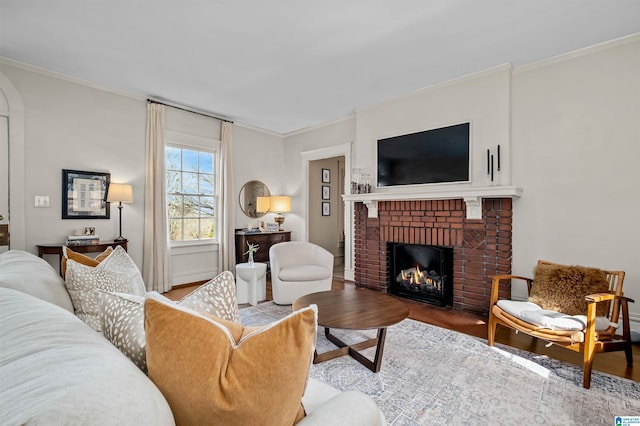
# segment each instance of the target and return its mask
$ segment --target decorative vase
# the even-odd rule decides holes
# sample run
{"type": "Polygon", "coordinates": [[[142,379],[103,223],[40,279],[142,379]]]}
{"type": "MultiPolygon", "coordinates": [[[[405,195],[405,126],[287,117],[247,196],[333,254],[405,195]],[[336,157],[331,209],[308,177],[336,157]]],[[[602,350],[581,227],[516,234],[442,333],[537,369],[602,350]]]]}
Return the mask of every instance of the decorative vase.
{"type": "Polygon", "coordinates": [[[253,267],[254,265],[254,254],[251,250],[248,255],[248,261],[249,265],[253,267]]]}

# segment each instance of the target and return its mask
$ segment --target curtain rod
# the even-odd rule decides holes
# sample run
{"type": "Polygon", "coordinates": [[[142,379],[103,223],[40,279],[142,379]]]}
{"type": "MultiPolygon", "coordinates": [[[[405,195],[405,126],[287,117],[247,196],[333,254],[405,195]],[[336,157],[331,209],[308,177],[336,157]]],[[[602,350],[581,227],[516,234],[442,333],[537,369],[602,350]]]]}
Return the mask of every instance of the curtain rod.
{"type": "Polygon", "coordinates": [[[218,116],[208,113],[194,109],[175,104],[151,98],[148,98],[146,102],[160,104],[166,106],[176,109],[200,115],[207,117],[212,118],[231,123],[234,124],[233,120],[224,117],[218,116]]]}

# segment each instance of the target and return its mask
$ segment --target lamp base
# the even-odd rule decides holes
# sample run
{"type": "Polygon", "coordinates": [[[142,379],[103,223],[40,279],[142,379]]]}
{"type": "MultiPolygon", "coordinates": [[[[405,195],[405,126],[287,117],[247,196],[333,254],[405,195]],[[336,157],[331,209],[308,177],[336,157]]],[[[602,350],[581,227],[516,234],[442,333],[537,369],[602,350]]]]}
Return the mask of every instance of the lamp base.
{"type": "Polygon", "coordinates": [[[274,222],[279,224],[279,231],[283,231],[282,224],[284,223],[285,219],[283,215],[279,214],[274,217],[274,222]]]}
{"type": "Polygon", "coordinates": [[[118,242],[127,241],[127,238],[120,236],[113,239],[115,240],[113,241],[118,242]]]}

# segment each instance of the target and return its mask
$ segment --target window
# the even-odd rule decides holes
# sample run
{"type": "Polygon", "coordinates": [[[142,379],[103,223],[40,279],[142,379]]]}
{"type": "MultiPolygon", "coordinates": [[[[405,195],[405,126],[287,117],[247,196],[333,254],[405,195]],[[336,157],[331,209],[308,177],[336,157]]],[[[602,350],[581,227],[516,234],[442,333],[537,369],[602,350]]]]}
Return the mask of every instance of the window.
{"type": "Polygon", "coordinates": [[[188,241],[212,239],[216,238],[215,225],[216,220],[215,209],[216,204],[215,151],[210,151],[172,146],[166,146],[165,153],[167,176],[167,199],[169,230],[170,241],[188,241]]]}

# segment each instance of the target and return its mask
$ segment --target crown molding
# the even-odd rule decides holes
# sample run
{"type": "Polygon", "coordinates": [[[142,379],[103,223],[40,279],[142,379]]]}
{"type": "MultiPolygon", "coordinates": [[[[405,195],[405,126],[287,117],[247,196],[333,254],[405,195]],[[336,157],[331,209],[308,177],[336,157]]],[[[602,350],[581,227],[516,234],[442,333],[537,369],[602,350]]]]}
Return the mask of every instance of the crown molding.
{"type": "Polygon", "coordinates": [[[138,100],[146,100],[147,96],[103,85],[90,81],[74,77],[61,73],[11,59],[0,56],[0,63],[1,63],[28,71],[55,78],[76,84],[92,88],[98,90],[115,94],[138,100]]]}
{"type": "Polygon", "coordinates": [[[409,92],[366,106],[354,109],[356,114],[372,109],[394,103],[420,95],[431,91],[438,90],[442,88],[481,78],[494,74],[512,70],[514,65],[507,63],[494,67],[441,82],[409,92]]]}
{"type": "Polygon", "coordinates": [[[533,70],[539,68],[558,63],[563,62],[583,56],[596,53],[616,47],[636,42],[640,42],[640,32],[615,39],[607,41],[559,55],[516,67],[513,72],[516,74],[533,70]]]}

